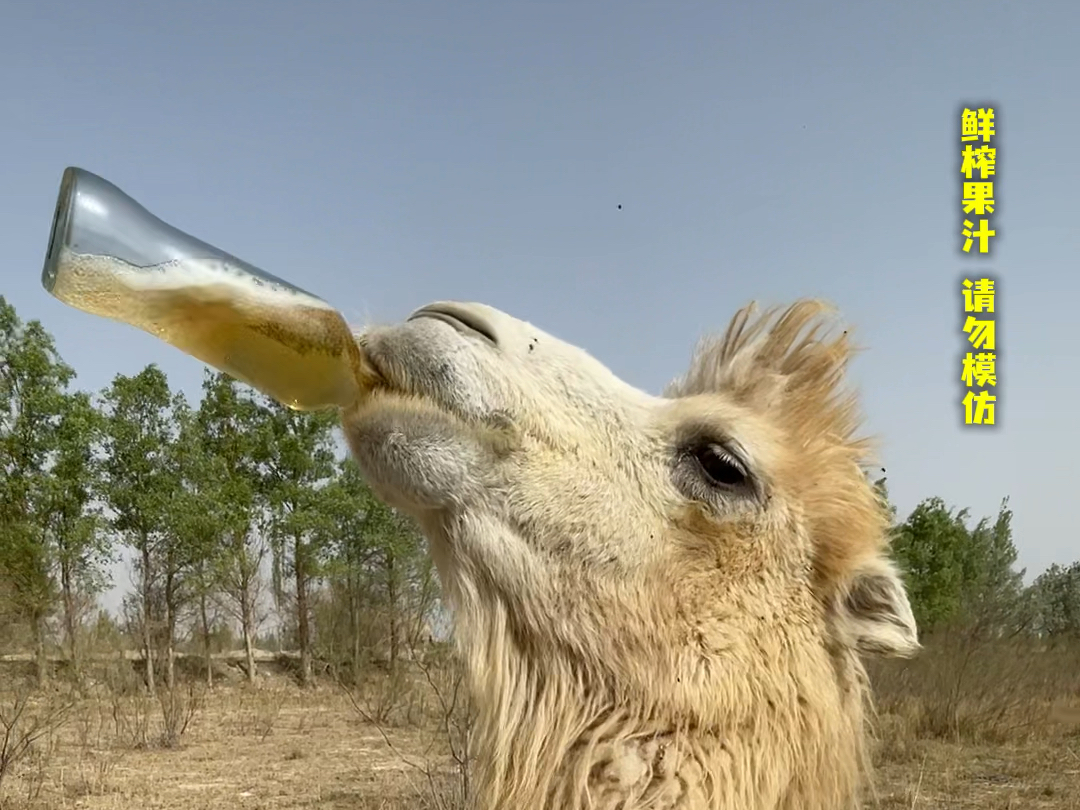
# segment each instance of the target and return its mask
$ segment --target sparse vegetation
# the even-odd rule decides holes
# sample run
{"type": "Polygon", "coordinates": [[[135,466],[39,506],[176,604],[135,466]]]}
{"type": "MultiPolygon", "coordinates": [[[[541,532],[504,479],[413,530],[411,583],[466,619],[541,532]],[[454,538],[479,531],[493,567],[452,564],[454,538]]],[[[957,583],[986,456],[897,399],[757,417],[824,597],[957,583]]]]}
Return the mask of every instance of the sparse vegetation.
{"type": "MultiPolygon", "coordinates": [[[[38,772],[44,763],[42,747],[48,748],[49,738],[63,726],[74,704],[69,695],[51,694],[38,697],[25,685],[19,685],[8,694],[0,696],[0,797],[3,797],[4,783],[20,764],[29,762],[31,771],[38,772]]],[[[37,794],[36,780],[31,779],[31,794],[37,794]]]]}
{"type": "MultiPolygon", "coordinates": [[[[160,699],[150,700],[144,687],[133,694],[102,676],[100,685],[56,715],[36,690],[23,690],[23,718],[39,717],[36,735],[22,757],[12,761],[0,788],[3,808],[35,809],[148,807],[189,808],[238,804],[245,798],[270,809],[304,807],[449,810],[464,807],[469,759],[465,741],[469,715],[456,666],[444,653],[402,664],[400,700],[387,724],[370,716],[363,689],[318,677],[311,688],[299,687],[292,667],[261,656],[259,683],[247,685],[241,657],[217,659],[226,675],[209,691],[196,673],[177,685],[183,702],[195,693],[198,705],[177,745],[164,745],[169,722],[160,699]]],[[[925,658],[878,667],[873,674],[878,687],[877,805],[883,808],[1078,808],[1080,797],[1080,645],[1064,644],[1038,651],[981,646],[963,652],[950,641],[930,638],[925,658]]],[[[27,671],[33,660],[0,663],[4,682],[13,671],[27,671]]],[[[373,687],[388,676],[375,668],[365,674],[373,687]]],[[[132,675],[140,674],[138,660],[127,661],[132,675]]],[[[11,707],[16,696],[4,693],[1,704],[11,707]]]]}

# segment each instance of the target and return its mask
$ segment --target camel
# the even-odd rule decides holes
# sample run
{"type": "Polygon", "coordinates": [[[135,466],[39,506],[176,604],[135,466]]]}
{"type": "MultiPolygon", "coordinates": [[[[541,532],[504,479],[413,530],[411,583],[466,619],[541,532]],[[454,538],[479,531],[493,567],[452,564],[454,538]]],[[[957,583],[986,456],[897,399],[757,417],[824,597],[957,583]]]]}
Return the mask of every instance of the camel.
{"type": "Polygon", "coordinates": [[[477,706],[476,808],[528,810],[832,810],[858,807],[870,778],[868,755],[872,706],[863,656],[913,656],[920,646],[905,586],[888,555],[886,510],[867,474],[872,446],[857,435],[861,412],[843,374],[854,349],[828,306],[802,299],[784,310],[740,309],[722,336],[702,340],[686,373],[657,397],[633,388],[584,351],[489,306],[442,301],[422,308],[400,324],[358,331],[356,340],[381,379],[372,394],[341,413],[351,451],[377,495],[417,520],[428,539],[455,620],[455,638],[477,706]]]}

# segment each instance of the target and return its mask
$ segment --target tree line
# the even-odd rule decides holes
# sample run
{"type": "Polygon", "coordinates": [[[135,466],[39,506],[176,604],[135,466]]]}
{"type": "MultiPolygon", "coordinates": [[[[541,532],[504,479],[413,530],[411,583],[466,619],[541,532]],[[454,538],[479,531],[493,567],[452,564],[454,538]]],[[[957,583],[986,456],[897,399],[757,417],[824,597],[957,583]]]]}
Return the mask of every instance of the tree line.
{"type": "MultiPolygon", "coordinates": [[[[929,497],[917,505],[903,522],[894,522],[891,545],[893,555],[903,571],[916,620],[923,635],[946,630],[962,630],[971,637],[990,639],[1024,635],[1051,641],[1068,639],[1080,640],[1080,560],[1067,565],[1053,563],[1025,587],[1025,570],[1017,568],[1017,552],[1012,535],[1012,512],[1005,497],[996,516],[972,522],[969,509],[950,507],[939,497],[929,497]]],[[[883,497],[887,498],[884,480],[877,482],[883,497]]]]}
{"type": "MultiPolygon", "coordinates": [[[[221,374],[207,372],[197,407],[171,388],[165,374],[153,364],[133,376],[119,375],[95,396],[73,388],[75,373],[57,353],[52,336],[36,321],[22,322],[12,305],[0,298],[0,476],[0,649],[32,646],[39,679],[47,678],[50,654],[59,650],[77,672],[96,627],[113,621],[97,605],[121,551],[130,557],[134,590],[124,598],[120,625],[125,637],[141,650],[147,689],[174,684],[174,653],[181,642],[205,655],[207,678],[213,678],[212,651],[235,642],[244,650],[247,677],[255,678],[257,643],[271,613],[281,621],[280,642],[299,652],[301,682],[311,682],[315,660],[328,661],[356,675],[375,658],[393,667],[424,633],[439,604],[437,583],[422,539],[411,523],[375,498],[336,441],[333,414],[294,412],[221,374]]],[[[922,635],[960,625],[986,637],[1027,634],[1043,638],[1080,638],[1080,562],[1051,566],[1026,587],[1018,569],[1007,500],[996,517],[970,523],[970,514],[935,497],[923,501],[901,522],[894,519],[892,551],[904,571],[922,635]]],[[[887,502],[884,479],[876,484],[887,502]]]]}
{"type": "Polygon", "coordinates": [[[205,654],[207,677],[213,678],[212,651],[235,627],[245,652],[247,677],[255,678],[257,638],[271,612],[281,618],[285,645],[299,651],[301,681],[311,682],[315,655],[357,670],[376,656],[395,664],[405,646],[425,631],[439,594],[422,539],[411,523],[376,499],[336,442],[333,414],[294,412],[222,374],[206,373],[200,403],[193,407],[154,364],[133,376],[118,375],[96,396],[73,389],[74,371],[60,358],[51,335],[36,321],[22,322],[12,305],[0,298],[0,466],[0,646],[32,645],[39,679],[47,678],[50,653],[58,649],[77,671],[95,622],[111,623],[97,605],[122,550],[130,557],[134,590],[123,599],[121,629],[142,649],[147,689],[175,683],[174,654],[181,638],[205,654]]]}

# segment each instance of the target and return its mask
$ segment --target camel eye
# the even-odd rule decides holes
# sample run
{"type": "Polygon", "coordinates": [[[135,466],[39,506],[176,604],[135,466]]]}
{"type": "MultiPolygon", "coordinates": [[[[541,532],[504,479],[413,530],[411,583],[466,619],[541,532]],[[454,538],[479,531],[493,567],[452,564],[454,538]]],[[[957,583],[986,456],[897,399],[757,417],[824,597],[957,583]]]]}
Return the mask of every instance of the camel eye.
{"type": "Polygon", "coordinates": [[[692,454],[706,477],[713,485],[725,488],[732,488],[744,486],[747,481],[747,473],[739,461],[722,446],[715,444],[703,444],[693,449],[692,454]]]}
{"type": "Polygon", "coordinates": [[[722,515],[732,504],[746,500],[758,501],[762,496],[761,484],[751,469],[737,441],[723,434],[719,435],[709,426],[687,425],[676,439],[672,471],[672,481],[681,494],[689,500],[708,505],[722,515]]]}

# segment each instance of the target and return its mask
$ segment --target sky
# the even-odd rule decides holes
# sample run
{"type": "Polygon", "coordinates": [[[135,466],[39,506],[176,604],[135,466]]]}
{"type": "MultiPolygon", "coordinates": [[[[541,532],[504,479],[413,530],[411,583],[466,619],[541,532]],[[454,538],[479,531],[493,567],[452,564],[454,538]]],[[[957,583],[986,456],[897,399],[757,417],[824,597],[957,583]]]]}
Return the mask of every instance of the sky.
{"type": "MultiPolygon", "coordinates": [[[[834,301],[866,350],[851,368],[901,517],[929,495],[989,517],[1008,496],[1021,563],[1030,574],[1080,556],[1074,515],[1080,390],[1069,360],[1078,293],[1080,154],[1077,150],[1080,4],[1067,2],[586,2],[282,2],[8,2],[0,40],[0,291],[25,319],[41,319],[87,391],[156,362],[191,399],[198,400],[204,366],[144,332],[73,310],[43,291],[40,275],[62,171],[71,164],[104,176],[171,224],[327,299],[355,322],[396,320],[434,299],[476,300],[496,306],[592,353],[626,381],[655,394],[685,369],[697,338],[722,327],[749,300],[778,305],[808,295],[834,301]],[[990,272],[998,278],[998,426],[974,430],[961,424],[959,364],[964,347],[960,278],[990,272]],[[997,109],[996,237],[990,259],[960,253],[959,110],[966,104],[989,104],[997,109]]],[[[128,578],[120,572],[112,604],[128,578]]]]}

